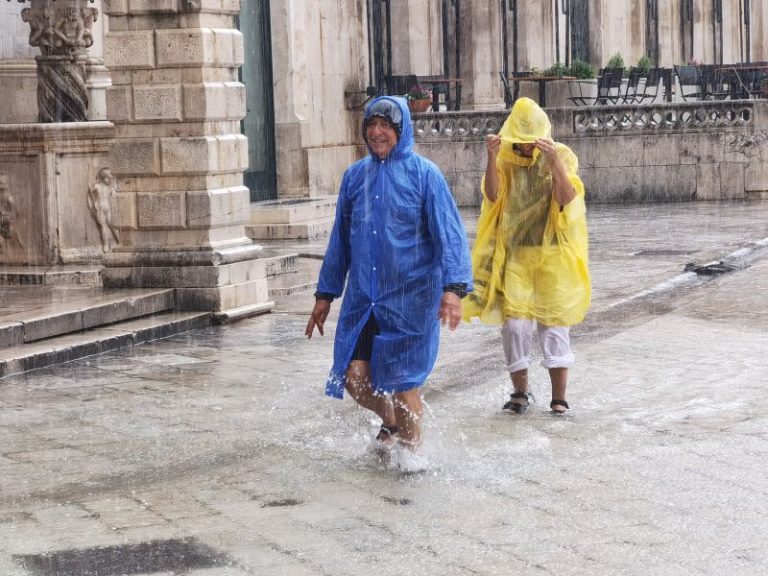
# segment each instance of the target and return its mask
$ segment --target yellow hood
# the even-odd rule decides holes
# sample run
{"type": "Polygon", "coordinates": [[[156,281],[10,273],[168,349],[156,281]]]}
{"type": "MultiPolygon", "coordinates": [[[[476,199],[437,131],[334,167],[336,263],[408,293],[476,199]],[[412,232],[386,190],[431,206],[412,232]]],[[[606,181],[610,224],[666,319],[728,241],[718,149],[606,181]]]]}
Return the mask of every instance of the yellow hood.
{"type": "Polygon", "coordinates": [[[507,119],[499,132],[503,142],[511,145],[515,143],[522,144],[531,143],[540,138],[550,138],[552,130],[547,114],[540,108],[536,102],[528,98],[520,98],[515,102],[507,119]]]}

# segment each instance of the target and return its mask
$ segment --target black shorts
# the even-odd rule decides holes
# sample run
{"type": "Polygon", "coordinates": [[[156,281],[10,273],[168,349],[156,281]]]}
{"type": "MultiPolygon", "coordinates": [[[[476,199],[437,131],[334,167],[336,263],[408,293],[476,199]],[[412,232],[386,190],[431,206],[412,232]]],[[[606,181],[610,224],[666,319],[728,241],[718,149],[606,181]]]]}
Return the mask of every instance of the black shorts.
{"type": "Polygon", "coordinates": [[[371,314],[360,334],[352,356],[351,360],[359,360],[369,362],[371,359],[374,336],[380,333],[377,323],[373,314],[371,314]]]}

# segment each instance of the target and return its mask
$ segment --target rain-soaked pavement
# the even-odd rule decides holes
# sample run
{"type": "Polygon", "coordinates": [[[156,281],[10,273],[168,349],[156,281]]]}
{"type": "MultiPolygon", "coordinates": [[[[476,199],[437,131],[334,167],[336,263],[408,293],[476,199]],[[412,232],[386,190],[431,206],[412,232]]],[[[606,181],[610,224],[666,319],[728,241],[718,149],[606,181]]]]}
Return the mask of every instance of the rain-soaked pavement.
{"type": "Polygon", "coordinates": [[[312,298],[304,294],[283,299],[272,314],[0,380],[0,576],[149,576],[542,575],[757,576],[768,573],[768,424],[765,395],[768,378],[768,254],[755,242],[768,238],[768,202],[590,207],[594,304],[587,321],[573,332],[577,360],[569,388],[573,417],[554,419],[546,414],[549,398],[546,372],[537,365],[530,374],[538,402],[521,418],[499,411],[510,386],[502,368],[498,329],[469,324],[444,335],[437,367],[425,387],[427,473],[404,476],[377,459],[367,444],[376,424],[352,403],[324,398],[321,385],[330,366],[332,334],[307,340],[302,336],[312,298]],[[716,261],[746,247],[748,265],[719,276],[684,273],[685,264],[716,261]]]}

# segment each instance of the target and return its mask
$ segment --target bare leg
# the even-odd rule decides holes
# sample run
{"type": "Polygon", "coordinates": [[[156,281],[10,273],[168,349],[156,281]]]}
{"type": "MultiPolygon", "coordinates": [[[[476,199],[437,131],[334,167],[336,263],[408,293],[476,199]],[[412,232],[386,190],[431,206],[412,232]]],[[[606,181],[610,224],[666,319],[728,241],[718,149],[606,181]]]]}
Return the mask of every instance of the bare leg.
{"type": "Polygon", "coordinates": [[[418,448],[422,440],[422,434],[421,419],[423,407],[419,389],[415,388],[407,391],[394,394],[394,412],[401,440],[404,444],[412,449],[418,448]]]}
{"type": "MultiPolygon", "coordinates": [[[[566,391],[568,375],[568,368],[550,368],[549,371],[552,389],[552,400],[566,400],[566,391]]],[[[563,412],[567,409],[560,405],[552,407],[552,410],[556,412],[563,412]]]]}
{"type": "MultiPolygon", "coordinates": [[[[510,373],[510,375],[515,393],[528,393],[528,369],[524,369],[510,373]]],[[[512,403],[521,405],[526,404],[527,401],[523,398],[515,398],[511,399],[512,403]]]]}
{"type": "Polygon", "coordinates": [[[392,401],[387,395],[375,393],[372,388],[370,372],[370,363],[362,360],[351,361],[346,373],[346,383],[345,388],[353,399],[361,406],[376,413],[382,420],[384,426],[395,426],[396,422],[395,413],[392,401]]]}

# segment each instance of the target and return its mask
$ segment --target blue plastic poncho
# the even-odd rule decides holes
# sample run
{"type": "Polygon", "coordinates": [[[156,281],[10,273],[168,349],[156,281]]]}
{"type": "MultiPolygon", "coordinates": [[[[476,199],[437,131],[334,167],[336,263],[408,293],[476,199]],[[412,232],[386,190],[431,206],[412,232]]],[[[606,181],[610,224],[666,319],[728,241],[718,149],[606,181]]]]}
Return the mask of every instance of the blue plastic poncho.
{"type": "Polygon", "coordinates": [[[338,198],[336,216],[318,281],[318,291],[344,297],[335,336],[334,361],[326,387],[327,395],[343,398],[345,374],[361,331],[372,313],[381,332],[374,339],[371,362],[372,383],[375,390],[382,393],[402,392],[422,385],[432,369],[437,356],[440,324],[437,316],[444,285],[464,282],[470,291],[472,287],[471,261],[464,227],[444,177],[435,164],[413,152],[414,136],[407,104],[403,98],[384,96],[373,101],[366,109],[365,118],[369,117],[371,107],[380,99],[393,100],[402,112],[402,128],[397,144],[384,161],[372,154],[352,165],[344,174],[338,198]]]}

